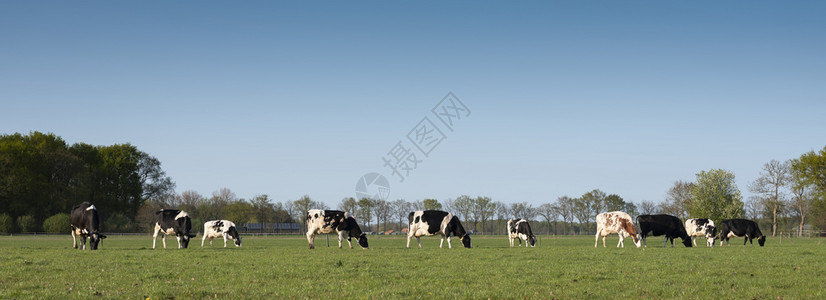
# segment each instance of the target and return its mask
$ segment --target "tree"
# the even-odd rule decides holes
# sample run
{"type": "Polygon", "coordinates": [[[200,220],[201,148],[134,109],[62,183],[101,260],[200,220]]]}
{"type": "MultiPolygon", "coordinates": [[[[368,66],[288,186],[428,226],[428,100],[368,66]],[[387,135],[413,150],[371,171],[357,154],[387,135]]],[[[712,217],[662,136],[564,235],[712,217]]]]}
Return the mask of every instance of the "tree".
{"type": "Polygon", "coordinates": [[[479,196],[473,200],[473,211],[474,229],[477,222],[481,222],[483,232],[486,223],[494,213],[495,206],[494,206],[490,197],[485,197],[479,196]]]}
{"type": "Polygon", "coordinates": [[[812,151],[805,153],[799,158],[793,161],[792,166],[795,178],[795,186],[800,187],[806,187],[810,196],[811,213],[814,220],[814,225],[820,228],[826,228],[826,146],[823,149],[817,152],[812,151]]]}
{"type": "Polygon", "coordinates": [[[772,227],[772,237],[776,237],[778,218],[778,214],[783,212],[785,200],[781,189],[789,184],[791,180],[790,171],[790,162],[780,162],[775,159],[764,165],[759,177],[751,184],[749,188],[751,192],[756,193],[765,207],[771,213],[772,227]]]}
{"type": "Polygon", "coordinates": [[[17,226],[21,233],[22,232],[34,232],[36,229],[36,222],[33,216],[29,215],[24,215],[26,216],[22,216],[18,217],[17,222],[17,226]]]}
{"type": "Polygon", "coordinates": [[[305,195],[300,198],[296,200],[292,201],[292,204],[294,209],[294,213],[300,214],[300,221],[302,232],[306,232],[307,230],[306,224],[307,220],[307,212],[311,209],[316,208],[316,203],[307,195],[305,195]]]}
{"type": "Polygon", "coordinates": [[[359,218],[362,222],[366,222],[367,226],[367,231],[371,231],[370,227],[371,221],[374,215],[375,200],[368,198],[362,198],[358,201],[359,213],[359,218]]]}
{"type": "Polygon", "coordinates": [[[250,209],[253,215],[247,219],[256,221],[253,223],[270,223],[275,221],[275,213],[274,204],[270,202],[268,195],[262,194],[263,195],[258,195],[250,199],[249,206],[238,204],[239,208],[238,209],[242,211],[250,209]]]}
{"type": "Polygon", "coordinates": [[[471,216],[473,210],[474,204],[474,199],[469,196],[465,195],[461,195],[452,201],[452,213],[458,217],[463,220],[468,220],[471,216]]]}
{"type": "Polygon", "coordinates": [[[508,206],[503,203],[499,201],[495,201],[493,204],[493,210],[496,216],[497,223],[496,228],[496,234],[499,234],[501,229],[504,229],[503,223],[505,222],[508,217],[509,211],[508,206]]]}
{"type": "Polygon", "coordinates": [[[381,199],[377,199],[374,203],[374,208],[375,214],[377,221],[377,231],[379,225],[384,224],[384,231],[387,231],[387,221],[392,214],[392,208],[390,204],[386,201],[381,199]]]}
{"type": "Polygon", "coordinates": [[[14,220],[9,214],[3,213],[4,214],[0,214],[0,233],[12,233],[15,231],[15,227],[14,220]]]}
{"type": "Polygon", "coordinates": [[[43,223],[43,231],[50,233],[65,233],[71,231],[68,225],[66,224],[70,224],[70,218],[69,214],[65,213],[61,213],[52,216],[46,219],[43,223]]]}
{"type": "Polygon", "coordinates": [[[639,209],[639,214],[641,215],[645,215],[654,214],[658,212],[657,205],[655,204],[651,201],[647,200],[644,200],[640,202],[639,209]]]}
{"type": "Polygon", "coordinates": [[[806,183],[801,177],[801,175],[797,170],[796,164],[800,162],[797,160],[791,160],[790,163],[791,188],[792,196],[790,203],[796,216],[798,217],[798,236],[802,236],[807,215],[810,213],[812,198],[810,184],[806,183]]]}
{"type": "Polygon", "coordinates": [[[510,211],[511,215],[515,218],[521,218],[527,220],[532,220],[536,214],[531,204],[527,202],[519,202],[510,204],[510,211]]]}
{"type": "Polygon", "coordinates": [[[623,211],[626,212],[628,207],[626,203],[623,198],[616,194],[611,194],[606,196],[603,200],[603,210],[599,212],[623,211]]]}
{"type": "Polygon", "coordinates": [[[442,208],[441,204],[435,199],[424,199],[423,201],[424,209],[427,210],[441,210],[442,208]]]}
{"type": "Polygon", "coordinates": [[[562,196],[557,199],[557,203],[558,211],[563,220],[564,230],[564,234],[569,234],[569,229],[568,224],[572,223],[575,216],[574,209],[575,203],[574,199],[567,196],[562,196]]]}
{"type": "Polygon", "coordinates": [[[691,189],[692,200],[688,208],[689,215],[697,217],[704,217],[719,222],[724,219],[739,218],[743,216],[744,212],[742,197],[740,192],[735,183],[735,177],[733,173],[729,171],[720,169],[712,169],[708,171],[702,171],[696,174],[697,179],[696,184],[691,189]]]}
{"type": "MultiPolygon", "coordinates": [[[[687,207],[692,199],[691,194],[691,189],[695,183],[679,180],[674,182],[674,184],[667,193],[665,201],[660,206],[661,213],[670,214],[682,219],[685,219],[689,217],[687,207]]],[[[700,218],[704,216],[696,216],[700,218]]]]}
{"type": "Polygon", "coordinates": [[[406,221],[409,215],[412,211],[411,204],[403,199],[398,199],[394,201],[393,200],[392,204],[395,217],[397,217],[399,221],[399,231],[403,230],[402,229],[403,225],[407,223],[406,221]]]}
{"type": "Polygon", "coordinates": [[[358,212],[358,203],[355,198],[351,197],[346,197],[341,200],[341,201],[338,206],[338,209],[351,214],[358,212]]]}
{"type": "Polygon", "coordinates": [[[559,209],[556,205],[549,203],[544,203],[539,206],[536,210],[537,214],[540,216],[548,223],[547,228],[547,233],[551,235],[551,222],[556,220],[559,215],[559,209]]]}

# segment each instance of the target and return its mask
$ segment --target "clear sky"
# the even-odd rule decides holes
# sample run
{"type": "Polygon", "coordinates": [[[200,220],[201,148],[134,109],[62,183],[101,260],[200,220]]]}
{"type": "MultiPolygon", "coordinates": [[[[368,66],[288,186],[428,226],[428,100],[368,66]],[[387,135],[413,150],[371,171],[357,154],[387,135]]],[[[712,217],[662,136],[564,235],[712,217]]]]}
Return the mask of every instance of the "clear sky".
{"type": "Polygon", "coordinates": [[[306,194],[335,208],[342,198],[353,196],[360,176],[375,171],[389,179],[391,199],[455,198],[460,195],[485,196],[507,203],[526,201],[538,205],[566,195],[576,197],[595,188],[622,196],[627,201],[662,201],[675,180],[694,180],[696,173],[716,167],[732,171],[744,196],[765,162],[795,158],[826,143],[826,1],[559,1],[479,3],[475,1],[326,1],[274,3],[270,1],[217,2],[207,1],[0,1],[0,134],[51,132],[71,143],[102,145],[129,143],[158,158],[181,192],[191,189],[205,195],[226,187],[243,199],[266,193],[275,201],[295,200],[306,194]],[[427,157],[418,151],[418,163],[402,183],[383,160],[400,147],[417,154],[407,137],[426,116],[444,135],[425,135],[428,142],[440,141],[427,157]],[[448,131],[430,110],[451,91],[470,111],[448,131]]]}

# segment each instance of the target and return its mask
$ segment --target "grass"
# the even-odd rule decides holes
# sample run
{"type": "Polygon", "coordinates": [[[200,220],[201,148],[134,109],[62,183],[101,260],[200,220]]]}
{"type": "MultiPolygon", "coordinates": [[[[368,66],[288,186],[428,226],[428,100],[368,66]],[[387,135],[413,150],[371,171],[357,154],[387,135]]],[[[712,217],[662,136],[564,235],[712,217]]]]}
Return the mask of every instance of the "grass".
{"type": "MultiPolygon", "coordinates": [[[[423,249],[405,249],[406,239],[400,236],[370,236],[371,250],[337,248],[331,236],[331,248],[326,248],[323,236],[316,240],[316,250],[308,250],[304,237],[246,237],[242,248],[215,246],[201,248],[199,239],[188,249],[151,249],[151,236],[110,236],[97,252],[71,249],[71,236],[52,236],[0,237],[0,299],[29,298],[115,298],[120,299],[259,298],[360,298],[383,299],[410,298],[613,298],[626,297],[655,299],[668,298],[826,298],[826,246],[823,239],[784,239],[782,244],[770,237],[765,247],[742,246],[742,239],[735,239],[730,247],[660,248],[659,238],[649,240],[649,248],[638,249],[627,239],[626,248],[616,249],[616,237],[609,238],[609,248],[593,248],[593,237],[541,237],[542,248],[509,248],[505,237],[473,237],[474,248],[438,249],[439,238],[422,238],[423,249]]],[[[176,245],[174,239],[168,239],[168,246],[176,245]]]]}

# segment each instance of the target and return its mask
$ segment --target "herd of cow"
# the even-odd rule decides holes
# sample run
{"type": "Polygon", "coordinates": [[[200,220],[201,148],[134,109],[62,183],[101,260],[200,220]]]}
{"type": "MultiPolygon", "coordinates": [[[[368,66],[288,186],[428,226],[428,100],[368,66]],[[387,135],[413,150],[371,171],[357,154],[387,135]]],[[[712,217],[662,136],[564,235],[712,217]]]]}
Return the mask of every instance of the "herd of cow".
{"type": "Polygon", "coordinates": [[[675,216],[665,214],[651,215],[641,215],[636,218],[639,225],[639,232],[635,227],[632,218],[626,213],[617,211],[598,214],[596,219],[597,223],[597,230],[595,238],[595,247],[598,246],[599,237],[603,236],[603,244],[605,248],[605,237],[610,234],[616,234],[620,237],[617,247],[624,247],[623,239],[630,236],[637,247],[647,246],[646,240],[647,236],[665,236],[663,247],[670,241],[674,248],[674,239],[678,237],[682,239],[683,243],[686,247],[696,246],[696,237],[701,236],[707,239],[707,246],[712,247],[716,239],[720,239],[720,246],[724,241],[728,244],[731,237],[745,237],[744,244],[749,243],[753,244],[752,239],[757,239],[759,245],[763,247],[766,239],[754,221],[743,219],[728,219],[721,222],[719,236],[715,224],[712,220],[702,218],[688,219],[684,223],[675,216]]]}
{"type": "MultiPolygon", "coordinates": [[[[687,219],[683,225],[679,218],[669,215],[641,215],[637,217],[638,232],[632,219],[627,213],[616,211],[597,214],[596,248],[601,235],[604,248],[607,235],[616,234],[620,237],[617,247],[624,247],[623,239],[631,236],[636,247],[647,246],[645,237],[665,235],[664,248],[669,241],[674,248],[674,238],[680,237],[687,248],[696,245],[695,237],[702,236],[707,239],[707,246],[713,246],[716,239],[720,239],[720,246],[731,237],[745,237],[744,243],[757,239],[760,246],[764,245],[766,237],[762,234],[755,222],[743,219],[722,220],[719,236],[714,222],[708,219],[687,219]]],[[[447,238],[448,247],[452,248],[451,237],[458,237],[464,247],[472,248],[470,235],[463,227],[458,217],[448,212],[434,210],[413,211],[408,215],[409,224],[407,242],[408,249],[413,236],[421,249],[420,236],[441,235],[440,249],[447,238]]],[[[308,211],[306,217],[309,248],[314,249],[314,237],[319,234],[338,234],[338,248],[342,248],[342,240],[346,237],[349,247],[353,248],[351,241],[355,237],[358,245],[366,250],[369,246],[366,235],[361,229],[354,218],[344,211],[312,209],[308,211]]],[[[80,237],[81,249],[85,249],[86,240],[88,236],[91,250],[96,250],[101,240],[107,237],[99,232],[100,224],[95,206],[87,201],[73,207],[70,216],[72,232],[73,247],[78,248],[76,237],[80,237]]],[[[178,242],[178,248],[188,248],[189,240],[197,235],[191,232],[191,219],[185,211],[170,209],[161,209],[155,213],[155,225],[153,237],[153,250],[156,245],[157,236],[161,232],[163,245],[166,249],[165,239],[167,235],[175,235],[178,242]]],[[[223,238],[225,248],[228,239],[232,239],[236,247],[241,247],[241,239],[234,223],[227,220],[213,220],[205,223],[201,247],[209,238],[211,246],[213,238],[223,238]]],[[[507,233],[511,248],[517,240],[521,246],[523,240],[527,246],[535,247],[537,240],[527,220],[517,218],[507,221],[507,233]]]]}

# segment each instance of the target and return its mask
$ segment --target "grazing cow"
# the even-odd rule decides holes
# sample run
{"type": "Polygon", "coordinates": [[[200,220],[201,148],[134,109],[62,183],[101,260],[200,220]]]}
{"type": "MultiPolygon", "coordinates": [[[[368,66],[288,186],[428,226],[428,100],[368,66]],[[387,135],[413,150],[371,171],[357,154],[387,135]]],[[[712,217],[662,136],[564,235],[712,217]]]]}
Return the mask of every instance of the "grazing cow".
{"type": "Polygon", "coordinates": [[[748,242],[753,245],[752,239],[756,238],[760,246],[764,246],[766,238],[760,230],[757,224],[753,221],[745,219],[728,219],[721,222],[719,239],[721,239],[720,246],[722,246],[724,241],[730,246],[729,238],[734,237],[745,237],[744,241],[744,245],[748,242]]]}
{"type": "Polygon", "coordinates": [[[452,248],[450,237],[455,236],[459,237],[464,247],[471,248],[472,246],[470,237],[461,224],[458,218],[451,213],[433,210],[427,210],[423,211],[417,211],[409,213],[409,226],[407,242],[407,248],[409,248],[410,242],[412,237],[416,237],[420,249],[421,247],[420,236],[426,236],[441,235],[442,237],[440,244],[440,248],[442,248],[445,238],[447,238],[449,248],[452,248]]]}
{"type": "Polygon", "coordinates": [[[224,242],[224,247],[228,246],[227,245],[227,238],[229,237],[233,240],[236,247],[241,247],[241,239],[237,231],[234,223],[230,221],[226,220],[216,220],[212,221],[209,221],[204,224],[204,231],[202,241],[202,248],[206,239],[209,238],[211,247],[212,246],[213,238],[223,238],[224,242]]]}
{"type": "Polygon", "coordinates": [[[619,237],[619,242],[617,247],[624,247],[623,239],[627,237],[631,236],[637,248],[641,246],[639,236],[634,226],[633,219],[627,213],[619,211],[614,211],[612,212],[606,212],[598,214],[596,218],[597,225],[597,229],[595,237],[595,249],[598,245],[599,236],[602,236],[603,242],[603,246],[606,247],[605,240],[608,235],[616,233],[619,237]]]}
{"type": "Polygon", "coordinates": [[[315,209],[307,211],[307,226],[308,230],[306,234],[310,249],[314,249],[314,237],[318,234],[329,234],[335,232],[338,234],[339,249],[342,247],[342,239],[346,235],[348,244],[352,250],[353,247],[351,241],[352,238],[356,238],[358,245],[364,249],[368,249],[368,242],[365,234],[361,230],[355,219],[345,212],[336,210],[324,210],[315,209]]]}
{"type": "Polygon", "coordinates": [[[509,238],[510,246],[514,248],[514,239],[518,240],[521,248],[522,242],[524,240],[527,246],[535,247],[536,243],[536,238],[532,231],[530,226],[527,220],[517,218],[508,220],[507,225],[507,229],[509,238]]]}
{"type": "Polygon", "coordinates": [[[89,237],[89,242],[91,250],[97,250],[99,242],[107,237],[104,235],[99,233],[99,228],[100,224],[98,215],[95,206],[88,202],[83,202],[83,203],[73,206],[71,213],[70,220],[72,232],[71,230],[73,241],[73,248],[77,249],[78,248],[76,236],[79,236],[81,241],[81,250],[86,250],[86,238],[89,237]]]}
{"type": "Polygon", "coordinates": [[[697,218],[693,219],[689,219],[685,221],[685,228],[689,236],[692,240],[693,245],[697,247],[696,238],[698,236],[702,236],[706,237],[707,241],[707,246],[713,247],[716,234],[716,228],[714,223],[712,220],[703,218],[697,218]]]}
{"type": "Polygon", "coordinates": [[[155,249],[158,232],[163,234],[162,240],[164,249],[166,246],[165,239],[167,235],[175,235],[178,242],[178,248],[187,248],[190,238],[196,237],[196,234],[191,234],[191,220],[189,216],[186,212],[180,210],[162,209],[155,213],[155,227],[153,237],[153,249],[155,249]]]}
{"type": "Polygon", "coordinates": [[[649,234],[653,236],[665,235],[664,248],[669,240],[671,241],[672,249],[674,246],[674,238],[678,237],[683,240],[683,244],[687,247],[692,247],[691,239],[689,238],[684,226],[680,219],[674,216],[665,214],[661,214],[657,215],[641,215],[636,218],[639,224],[641,239],[645,247],[647,247],[646,238],[649,234]]]}

